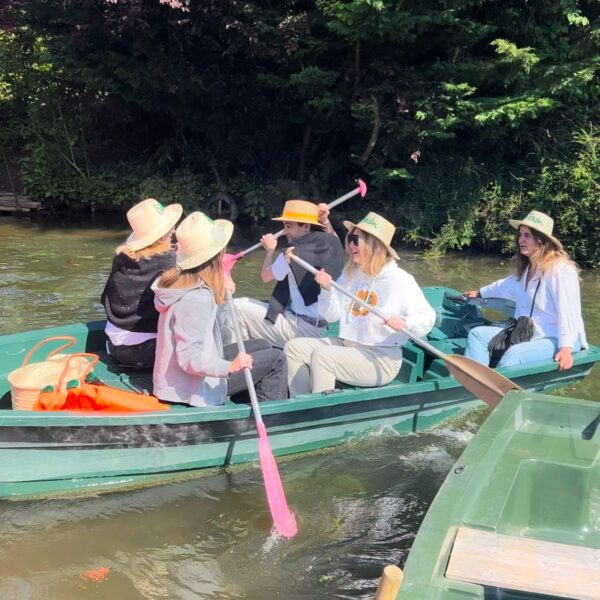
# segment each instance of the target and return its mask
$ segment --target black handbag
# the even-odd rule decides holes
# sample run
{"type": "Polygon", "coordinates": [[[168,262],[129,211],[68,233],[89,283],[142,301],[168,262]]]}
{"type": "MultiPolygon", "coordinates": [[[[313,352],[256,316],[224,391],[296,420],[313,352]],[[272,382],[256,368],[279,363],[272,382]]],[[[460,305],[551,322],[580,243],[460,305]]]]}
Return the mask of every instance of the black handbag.
{"type": "Polygon", "coordinates": [[[495,368],[504,354],[510,346],[532,340],[534,332],[534,322],[532,318],[533,311],[538,290],[541,282],[541,277],[535,291],[529,317],[525,316],[520,317],[493,337],[488,344],[488,350],[490,354],[490,367],[495,368]]]}

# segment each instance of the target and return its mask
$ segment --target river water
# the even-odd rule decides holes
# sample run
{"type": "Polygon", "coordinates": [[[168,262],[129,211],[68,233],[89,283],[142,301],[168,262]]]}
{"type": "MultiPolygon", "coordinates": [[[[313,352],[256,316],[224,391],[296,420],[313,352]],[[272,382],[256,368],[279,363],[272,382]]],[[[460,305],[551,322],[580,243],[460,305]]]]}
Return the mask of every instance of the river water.
{"type": "MultiPolygon", "coordinates": [[[[291,541],[273,535],[258,464],[207,473],[200,477],[172,485],[80,499],[58,499],[29,502],[0,501],[0,600],[60,600],[117,599],[122,600],[195,599],[304,600],[322,598],[349,599],[372,598],[384,564],[403,564],[421,521],[443,479],[486,415],[486,408],[474,410],[430,432],[400,438],[389,431],[331,449],[278,460],[288,500],[298,519],[300,533],[291,541]]],[[[0,291],[0,334],[104,317],[99,300],[115,248],[127,235],[123,224],[93,222],[52,223],[0,217],[0,291]]],[[[402,250],[402,267],[415,275],[420,285],[446,285],[459,290],[472,289],[509,273],[510,262],[496,257],[461,254],[429,262],[416,252],[402,250]]],[[[600,274],[586,271],[582,275],[583,312],[589,341],[600,341],[600,317],[596,307],[600,293],[600,274]]],[[[271,288],[260,283],[259,273],[262,257],[259,251],[235,268],[237,294],[267,297],[271,288]]],[[[596,370],[586,380],[560,393],[596,400],[600,373],[596,370]]],[[[242,248],[256,241],[238,236],[232,240],[242,248]]]]}

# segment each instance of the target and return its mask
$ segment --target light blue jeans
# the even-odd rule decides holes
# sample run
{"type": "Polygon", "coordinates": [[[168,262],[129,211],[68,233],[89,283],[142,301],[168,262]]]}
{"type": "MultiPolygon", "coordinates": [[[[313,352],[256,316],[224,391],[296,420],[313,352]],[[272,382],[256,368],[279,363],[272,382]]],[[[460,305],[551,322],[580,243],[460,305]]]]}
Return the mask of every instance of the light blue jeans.
{"type": "MultiPolygon", "coordinates": [[[[511,346],[502,357],[497,366],[497,368],[541,361],[552,360],[558,351],[558,339],[545,337],[536,339],[511,346]]],[[[488,345],[493,336],[500,332],[502,328],[494,326],[480,326],[472,329],[468,335],[465,356],[487,366],[489,365],[490,357],[488,345]]],[[[579,351],[581,347],[573,348],[573,352],[579,351]]]]}

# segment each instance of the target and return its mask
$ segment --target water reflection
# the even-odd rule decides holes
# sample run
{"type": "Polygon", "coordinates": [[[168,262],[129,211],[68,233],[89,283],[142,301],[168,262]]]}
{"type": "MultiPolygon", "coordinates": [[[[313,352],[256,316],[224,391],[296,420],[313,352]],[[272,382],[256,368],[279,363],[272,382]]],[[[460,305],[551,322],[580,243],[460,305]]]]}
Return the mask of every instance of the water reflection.
{"type": "MultiPolygon", "coordinates": [[[[279,461],[288,500],[299,521],[299,535],[291,541],[282,539],[273,533],[264,494],[261,473],[257,465],[210,472],[197,479],[161,487],[83,499],[57,499],[34,502],[0,502],[0,598],[24,600],[149,599],[255,599],[372,598],[384,564],[403,563],[418,527],[445,475],[487,413],[483,408],[433,432],[401,438],[386,432],[332,449],[279,461]],[[105,577],[95,580],[89,573],[97,575],[108,568],[105,577]]],[[[0,334],[104,317],[99,297],[109,271],[114,249],[127,235],[122,225],[48,224],[4,217],[0,219],[0,245],[4,260],[0,268],[0,334]]],[[[423,285],[447,285],[459,290],[472,289],[508,273],[509,263],[490,256],[458,255],[426,262],[418,252],[401,251],[403,266],[423,285]]],[[[600,341],[600,317],[595,309],[600,291],[600,279],[595,272],[582,273],[583,310],[589,340],[600,341]]],[[[235,268],[238,295],[269,296],[271,286],[260,283],[261,252],[257,252],[235,268]]],[[[599,375],[596,373],[567,392],[585,398],[594,398],[599,375]]],[[[242,248],[255,240],[234,239],[242,248]]]]}

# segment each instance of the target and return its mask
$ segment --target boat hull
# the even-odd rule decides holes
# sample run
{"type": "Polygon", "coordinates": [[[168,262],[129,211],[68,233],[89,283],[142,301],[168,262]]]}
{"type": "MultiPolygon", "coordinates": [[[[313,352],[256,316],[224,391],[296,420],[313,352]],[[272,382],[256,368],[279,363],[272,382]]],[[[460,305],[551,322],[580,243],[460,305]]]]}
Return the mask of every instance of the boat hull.
{"type": "Polygon", "coordinates": [[[523,600],[527,598],[585,597],[597,599],[597,579],[593,582],[594,595],[580,595],[575,592],[575,583],[584,585],[600,572],[597,561],[600,556],[600,530],[598,518],[598,501],[600,494],[600,403],[590,401],[514,391],[508,394],[491,414],[451,470],[431,505],[415,539],[405,566],[405,577],[397,597],[401,600],[523,600]],[[459,541],[467,531],[490,539],[485,556],[476,552],[469,555],[466,574],[458,575],[461,549],[459,541]],[[547,568],[558,576],[528,580],[528,573],[547,568]],[[543,548],[532,557],[526,548],[532,544],[543,548]],[[503,575],[506,585],[492,585],[489,581],[503,575]],[[556,580],[565,579],[560,586],[561,593],[556,593],[556,580]],[[510,540],[504,551],[499,550],[503,539],[510,540]],[[560,549],[559,557],[550,555],[560,549]]]}
{"type": "MultiPolygon", "coordinates": [[[[193,476],[208,468],[258,461],[257,433],[250,406],[228,402],[224,406],[202,408],[174,406],[168,411],[137,413],[12,411],[7,375],[20,365],[29,350],[39,341],[49,336],[72,335],[77,341],[72,350],[98,353],[103,360],[93,369],[96,376],[106,384],[139,391],[151,390],[151,377],[123,373],[112,365],[105,352],[104,322],[91,322],[0,337],[0,498],[16,498],[63,493],[93,493],[154,484],[173,479],[193,476]]],[[[369,434],[405,435],[430,428],[468,408],[482,405],[447,372],[443,363],[416,347],[404,348],[403,366],[397,380],[378,388],[346,388],[329,393],[261,403],[261,410],[273,452],[278,456],[321,449],[369,434]]],[[[446,300],[447,288],[424,288],[426,295],[438,313],[438,322],[428,340],[446,353],[464,351],[466,324],[474,325],[482,323],[471,309],[446,300]]],[[[575,354],[575,366],[567,371],[558,371],[554,362],[502,370],[503,374],[527,389],[539,391],[564,386],[585,377],[600,358],[600,347],[575,354]]]]}

